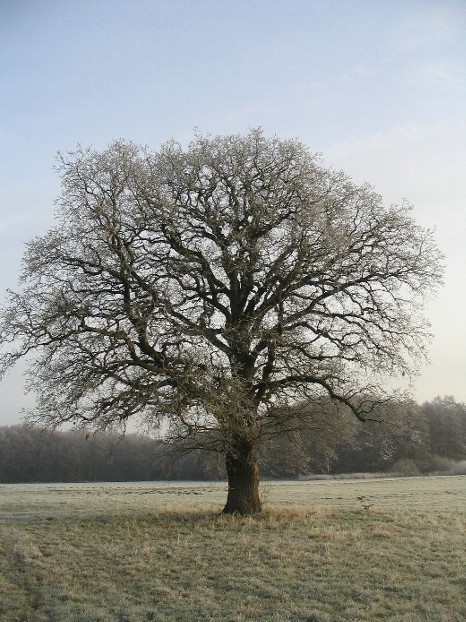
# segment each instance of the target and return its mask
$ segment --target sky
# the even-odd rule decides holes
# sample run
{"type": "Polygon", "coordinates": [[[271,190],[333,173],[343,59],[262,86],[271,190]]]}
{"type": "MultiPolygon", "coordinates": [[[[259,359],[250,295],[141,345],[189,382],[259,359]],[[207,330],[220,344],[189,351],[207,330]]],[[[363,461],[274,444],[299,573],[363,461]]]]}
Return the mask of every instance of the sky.
{"type": "MultiPolygon", "coordinates": [[[[171,137],[187,145],[197,128],[203,133],[219,134],[244,133],[261,125],[266,135],[298,139],[315,152],[320,152],[327,167],[344,170],[355,181],[373,184],[387,205],[410,201],[417,222],[436,229],[436,240],[446,256],[445,283],[436,299],[427,301],[426,311],[434,336],[430,349],[430,364],[422,366],[412,391],[416,401],[430,400],[439,395],[451,395],[458,401],[466,402],[466,0],[79,0],[0,0],[0,304],[6,301],[6,289],[16,287],[25,242],[53,226],[54,202],[61,190],[55,169],[57,151],[71,151],[79,144],[103,150],[114,138],[125,138],[156,149],[171,137]]],[[[21,364],[0,383],[0,426],[19,422],[22,409],[33,405],[33,396],[25,395],[21,364]]]]}

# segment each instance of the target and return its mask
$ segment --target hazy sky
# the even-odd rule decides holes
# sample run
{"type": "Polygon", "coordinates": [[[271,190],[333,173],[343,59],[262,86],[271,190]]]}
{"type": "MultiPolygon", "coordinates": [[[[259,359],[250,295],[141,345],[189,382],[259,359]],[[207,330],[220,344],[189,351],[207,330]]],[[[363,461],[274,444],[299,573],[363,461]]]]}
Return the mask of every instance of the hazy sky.
{"type": "MultiPolygon", "coordinates": [[[[172,136],[186,145],[197,126],[205,134],[244,133],[256,125],[281,138],[296,137],[323,156],[327,166],[345,170],[355,181],[372,183],[390,205],[406,199],[413,204],[416,220],[437,230],[437,239],[447,258],[445,286],[427,308],[434,335],[429,366],[423,367],[413,395],[421,402],[446,393],[466,402],[466,0],[78,0],[0,0],[0,295],[16,284],[24,243],[52,225],[54,199],[59,195],[59,181],[54,169],[56,151],[72,150],[77,143],[102,149],[115,138],[123,137],[156,148],[172,136]]],[[[31,402],[23,393],[20,369],[0,383],[0,426],[18,421],[20,408],[31,402]]]]}

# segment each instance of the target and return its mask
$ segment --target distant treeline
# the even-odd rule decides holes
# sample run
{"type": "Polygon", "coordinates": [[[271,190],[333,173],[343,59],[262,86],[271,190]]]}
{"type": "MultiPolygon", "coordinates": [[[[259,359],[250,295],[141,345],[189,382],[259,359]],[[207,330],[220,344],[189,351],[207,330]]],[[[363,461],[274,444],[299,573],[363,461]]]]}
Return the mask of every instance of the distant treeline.
{"type": "MultiPolygon", "coordinates": [[[[311,473],[400,472],[410,475],[447,470],[454,463],[466,459],[466,405],[446,396],[420,405],[410,402],[399,405],[388,423],[371,422],[363,424],[344,414],[334,417],[331,423],[317,417],[315,428],[311,434],[295,431],[287,436],[277,436],[261,454],[262,477],[287,478],[311,473]]],[[[52,431],[28,425],[0,427],[0,483],[103,481],[139,481],[176,479],[191,480],[223,479],[223,456],[199,450],[187,453],[176,451],[172,444],[141,435],[91,434],[80,431],[52,431]]]]}

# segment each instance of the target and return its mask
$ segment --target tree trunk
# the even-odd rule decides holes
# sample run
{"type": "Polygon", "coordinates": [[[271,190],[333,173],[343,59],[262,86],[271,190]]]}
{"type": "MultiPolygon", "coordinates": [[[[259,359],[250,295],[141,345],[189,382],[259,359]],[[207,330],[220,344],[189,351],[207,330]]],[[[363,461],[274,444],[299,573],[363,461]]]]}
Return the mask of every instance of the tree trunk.
{"type": "Polygon", "coordinates": [[[246,515],[259,513],[261,510],[261,504],[259,496],[259,473],[257,457],[253,444],[249,440],[240,438],[236,440],[233,450],[227,453],[226,458],[226,466],[228,481],[228,491],[227,502],[224,508],[223,512],[229,514],[236,514],[246,515]]]}

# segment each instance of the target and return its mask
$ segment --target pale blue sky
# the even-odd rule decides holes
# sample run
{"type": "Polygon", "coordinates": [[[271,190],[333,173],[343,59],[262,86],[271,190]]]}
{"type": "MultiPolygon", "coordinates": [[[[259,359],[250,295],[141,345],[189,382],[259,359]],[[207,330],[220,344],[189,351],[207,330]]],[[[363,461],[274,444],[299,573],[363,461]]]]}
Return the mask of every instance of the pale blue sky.
{"type": "MultiPolygon", "coordinates": [[[[406,198],[414,205],[416,219],[437,229],[437,240],[447,255],[446,287],[428,309],[436,337],[431,348],[431,366],[424,368],[415,386],[415,397],[422,401],[444,393],[466,402],[466,284],[466,0],[78,0],[0,0],[0,253],[0,292],[15,285],[24,242],[45,231],[52,222],[53,202],[59,192],[59,181],[53,169],[56,151],[73,149],[77,143],[101,148],[119,136],[155,147],[172,136],[186,144],[196,128],[216,134],[243,132],[260,124],[267,134],[298,137],[314,151],[321,151],[327,165],[343,169],[357,180],[371,182],[391,204],[406,198]]],[[[23,397],[19,372],[13,372],[0,386],[0,425],[17,421],[19,408],[29,402],[23,397]]]]}

